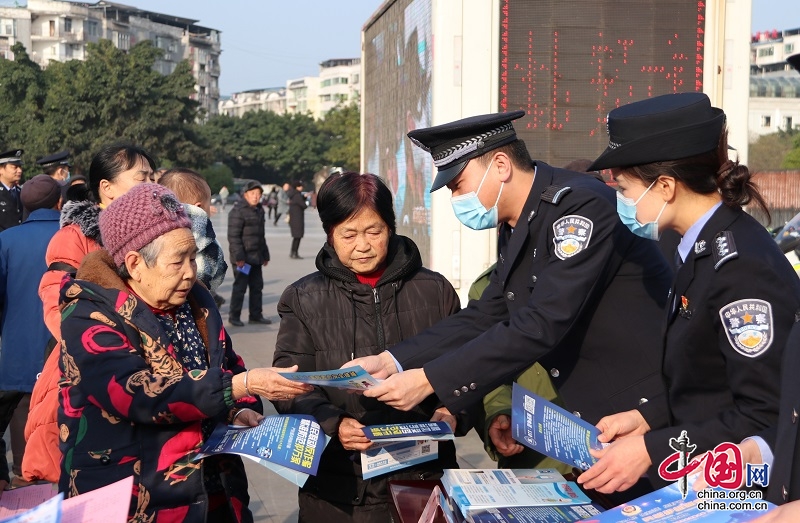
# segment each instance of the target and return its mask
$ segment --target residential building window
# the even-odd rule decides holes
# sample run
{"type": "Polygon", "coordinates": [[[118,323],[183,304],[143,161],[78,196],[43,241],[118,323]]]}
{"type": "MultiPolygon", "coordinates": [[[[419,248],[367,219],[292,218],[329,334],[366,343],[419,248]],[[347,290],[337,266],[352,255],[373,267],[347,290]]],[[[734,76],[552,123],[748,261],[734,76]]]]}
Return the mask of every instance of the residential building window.
{"type": "Polygon", "coordinates": [[[71,33],[72,31],[72,19],[70,18],[65,18],[64,21],[64,29],[66,33],[71,33]]]}
{"type": "Polygon", "coordinates": [[[761,126],[765,128],[767,128],[771,127],[771,117],[769,116],[762,116],[761,122],[761,126]]]}
{"type": "Polygon", "coordinates": [[[768,47],[762,48],[758,50],[758,56],[761,57],[773,56],[774,54],[774,46],[772,46],[768,47]]]}
{"type": "Polygon", "coordinates": [[[352,77],[352,84],[358,84],[360,80],[360,75],[358,74],[353,74],[352,77]]]}
{"type": "Polygon", "coordinates": [[[323,102],[327,102],[331,101],[331,95],[329,94],[325,94],[320,96],[320,100],[323,102]]]}
{"type": "Polygon", "coordinates": [[[5,27],[5,34],[8,35],[13,35],[13,24],[6,24],[5,27]]]}
{"type": "Polygon", "coordinates": [[[328,87],[331,85],[331,81],[330,79],[326,79],[321,82],[321,87],[328,87]]]}
{"type": "Polygon", "coordinates": [[[87,31],[90,36],[99,36],[98,22],[94,21],[89,21],[87,24],[87,31]]]}
{"type": "Polygon", "coordinates": [[[784,117],[784,129],[787,130],[791,130],[793,127],[793,120],[791,116],[786,116],[788,117],[784,117]]]}
{"type": "Polygon", "coordinates": [[[784,47],[784,53],[786,54],[790,54],[794,52],[794,43],[786,43],[784,47]]]}

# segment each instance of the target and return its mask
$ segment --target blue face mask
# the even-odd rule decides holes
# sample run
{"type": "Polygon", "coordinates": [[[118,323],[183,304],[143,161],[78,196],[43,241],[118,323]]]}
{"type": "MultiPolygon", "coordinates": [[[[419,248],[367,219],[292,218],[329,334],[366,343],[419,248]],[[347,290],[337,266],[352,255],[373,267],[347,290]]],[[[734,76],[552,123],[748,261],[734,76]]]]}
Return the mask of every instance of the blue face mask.
{"type": "Polygon", "coordinates": [[[658,228],[658,220],[669,202],[665,202],[661,210],[655,220],[642,225],[636,218],[636,206],[655,183],[655,180],[642,194],[636,201],[623,196],[621,192],[617,192],[617,212],[622,222],[632,233],[643,238],[657,241],[661,238],[658,228]]]}
{"type": "Polygon", "coordinates": [[[504,184],[501,184],[501,188],[496,201],[493,207],[487,210],[480,201],[477,195],[480,190],[493,163],[493,158],[485,173],[477,190],[462,195],[451,197],[451,204],[456,216],[462,224],[474,230],[479,230],[495,228],[498,223],[498,214],[497,207],[504,184]]]}

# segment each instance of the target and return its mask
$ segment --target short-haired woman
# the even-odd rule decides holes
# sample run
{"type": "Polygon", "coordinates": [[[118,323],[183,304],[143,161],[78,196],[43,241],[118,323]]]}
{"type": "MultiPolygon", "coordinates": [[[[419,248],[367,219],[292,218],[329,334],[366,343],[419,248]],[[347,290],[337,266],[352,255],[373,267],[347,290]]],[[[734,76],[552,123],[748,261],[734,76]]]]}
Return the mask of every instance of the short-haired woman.
{"type": "MultiPolygon", "coordinates": [[[[419,250],[410,239],[396,234],[392,194],[376,175],[349,172],[331,175],[319,189],[317,207],[328,240],[316,257],[317,271],[291,284],[281,296],[278,307],[281,318],[274,359],[274,366],[298,365],[301,371],[337,369],[355,357],[377,354],[459,310],[459,299],[449,282],[439,274],[423,268],[419,250]]],[[[438,405],[434,396],[410,412],[401,412],[370,398],[333,389],[318,387],[312,393],[290,401],[274,403],[279,412],[313,414],[332,440],[323,453],[317,477],[310,477],[299,493],[299,522],[384,522],[390,520],[387,480],[440,476],[442,468],[456,468],[455,449],[451,442],[439,442],[439,458],[401,471],[365,480],[361,473],[360,452],[371,446],[361,429],[366,425],[447,419],[452,425],[456,420],[445,411],[436,411],[438,405]]]]}

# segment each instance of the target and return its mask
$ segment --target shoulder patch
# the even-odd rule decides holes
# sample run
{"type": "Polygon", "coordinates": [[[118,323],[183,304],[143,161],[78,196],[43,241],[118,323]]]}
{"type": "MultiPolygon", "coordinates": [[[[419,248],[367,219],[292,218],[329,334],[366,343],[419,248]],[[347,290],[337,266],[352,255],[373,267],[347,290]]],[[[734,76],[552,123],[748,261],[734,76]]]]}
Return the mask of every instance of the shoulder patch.
{"type": "Polygon", "coordinates": [[[562,197],[571,191],[571,187],[567,187],[555,185],[549,185],[544,191],[541,196],[542,200],[552,204],[557,205],[562,197]]]}
{"type": "Polygon", "coordinates": [[[728,231],[721,231],[715,236],[713,245],[714,269],[717,270],[725,263],[738,257],[738,252],[736,248],[732,232],[728,231]]]}
{"type": "Polygon", "coordinates": [[[593,222],[587,218],[577,215],[570,215],[561,217],[553,223],[555,254],[561,261],[576,255],[587,248],[590,242],[593,228],[593,222]]]}
{"type": "Polygon", "coordinates": [[[758,299],[742,299],[728,304],[719,310],[720,319],[730,345],[738,352],[747,357],[754,358],[766,352],[770,347],[774,337],[773,319],[770,302],[758,299]]]}

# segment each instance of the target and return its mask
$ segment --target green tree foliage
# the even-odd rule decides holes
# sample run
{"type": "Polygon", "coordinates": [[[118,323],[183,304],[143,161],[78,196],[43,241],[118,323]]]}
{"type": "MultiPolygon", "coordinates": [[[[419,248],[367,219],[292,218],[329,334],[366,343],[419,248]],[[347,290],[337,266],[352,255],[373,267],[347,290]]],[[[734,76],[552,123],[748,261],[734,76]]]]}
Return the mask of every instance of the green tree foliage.
{"type": "Polygon", "coordinates": [[[784,158],[782,163],[782,167],[788,169],[800,169],[800,133],[794,132],[793,144],[793,148],[788,152],[784,158]]]}
{"type": "Polygon", "coordinates": [[[234,178],[232,170],[226,165],[222,163],[216,163],[200,171],[200,173],[208,183],[211,189],[211,193],[214,194],[218,193],[222,186],[226,186],[230,189],[234,187],[234,178]]]}
{"type": "Polygon", "coordinates": [[[195,83],[188,62],[181,62],[171,75],[162,75],[152,68],[163,51],[155,47],[148,41],[142,41],[126,52],[117,49],[108,40],[87,44],[87,57],[85,61],[53,62],[44,70],[30,60],[22,44],[16,44],[13,49],[15,61],[0,60],[0,138],[5,146],[26,148],[26,166],[32,167],[34,158],[63,149],[69,149],[79,170],[86,171],[93,155],[103,144],[119,141],[129,141],[142,147],[165,164],[201,168],[212,162],[211,153],[197,131],[199,114],[198,103],[191,99],[195,83]]]}
{"type": "Polygon", "coordinates": [[[779,132],[766,135],[760,136],[756,142],[750,144],[748,158],[748,166],[751,172],[758,172],[772,170],[779,170],[784,168],[784,159],[793,148],[793,143],[797,134],[795,131],[779,131],[779,132]]]}
{"type": "Polygon", "coordinates": [[[360,171],[360,112],[359,107],[355,102],[348,105],[341,105],[328,112],[320,123],[324,135],[329,141],[329,146],[325,158],[325,164],[332,166],[341,167],[346,171],[360,171]]]}

